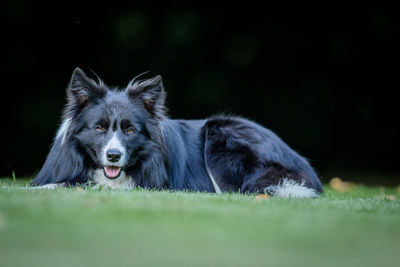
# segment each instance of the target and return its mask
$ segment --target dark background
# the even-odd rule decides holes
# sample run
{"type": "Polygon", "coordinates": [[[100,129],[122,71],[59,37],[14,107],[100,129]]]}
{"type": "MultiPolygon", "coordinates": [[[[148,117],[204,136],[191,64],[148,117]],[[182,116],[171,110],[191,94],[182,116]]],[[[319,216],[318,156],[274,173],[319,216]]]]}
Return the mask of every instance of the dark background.
{"type": "Polygon", "coordinates": [[[60,121],[60,116],[65,100],[65,90],[74,67],[79,66],[89,73],[91,68],[109,85],[125,86],[132,77],[144,71],[161,74],[168,94],[167,100],[171,117],[191,119],[200,118],[221,112],[241,115],[253,119],[274,131],[293,148],[309,159],[325,181],[333,175],[343,175],[347,173],[358,173],[356,180],[370,182],[366,176],[374,174],[376,184],[390,183],[395,184],[400,181],[399,162],[398,113],[398,99],[395,93],[399,88],[398,81],[399,72],[398,49],[399,18],[394,7],[355,5],[339,5],[332,2],[317,5],[291,4],[284,2],[281,6],[263,7],[227,6],[220,8],[214,6],[200,7],[161,5],[149,5],[144,2],[133,3],[129,6],[112,3],[88,6],[72,2],[43,7],[32,1],[3,1],[0,5],[2,54],[0,76],[2,82],[1,129],[2,146],[0,177],[10,177],[13,170],[18,177],[34,175],[41,167],[60,121]]]}

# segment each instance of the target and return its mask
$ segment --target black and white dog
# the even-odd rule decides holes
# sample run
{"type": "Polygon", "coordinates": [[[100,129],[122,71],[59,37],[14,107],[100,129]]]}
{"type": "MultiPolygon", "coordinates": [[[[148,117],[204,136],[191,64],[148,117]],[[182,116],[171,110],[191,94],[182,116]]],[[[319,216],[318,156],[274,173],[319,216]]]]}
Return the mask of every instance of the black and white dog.
{"type": "Polygon", "coordinates": [[[62,122],[46,160],[40,172],[31,184],[38,186],[52,187],[59,185],[73,186],[79,184],[91,184],[97,186],[116,188],[129,188],[140,187],[144,188],[214,192],[266,193],[284,197],[315,197],[322,192],[321,184],[316,174],[307,161],[293,150],[271,131],[251,121],[239,117],[217,116],[202,120],[171,120],[166,115],[164,87],[160,76],[143,80],[133,79],[124,90],[109,88],[102,81],[89,78],[81,69],[77,68],[73,73],[67,92],[68,102],[63,113],[62,122]]]}

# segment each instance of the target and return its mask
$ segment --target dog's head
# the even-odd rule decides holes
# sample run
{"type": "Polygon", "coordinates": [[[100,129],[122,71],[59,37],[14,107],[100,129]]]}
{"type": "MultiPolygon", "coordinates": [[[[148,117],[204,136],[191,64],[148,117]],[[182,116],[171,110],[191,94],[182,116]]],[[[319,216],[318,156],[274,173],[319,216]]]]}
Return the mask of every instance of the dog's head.
{"type": "Polygon", "coordinates": [[[77,68],[73,73],[67,92],[68,101],[64,114],[64,122],[68,120],[68,129],[59,133],[75,140],[77,145],[87,157],[94,170],[101,171],[109,179],[116,179],[139,160],[146,147],[152,146],[157,138],[158,124],[161,119],[165,117],[165,108],[164,104],[165,94],[160,75],[146,80],[132,80],[125,89],[121,90],[110,88],[99,79],[96,81],[88,77],[81,69],[77,68]]]}

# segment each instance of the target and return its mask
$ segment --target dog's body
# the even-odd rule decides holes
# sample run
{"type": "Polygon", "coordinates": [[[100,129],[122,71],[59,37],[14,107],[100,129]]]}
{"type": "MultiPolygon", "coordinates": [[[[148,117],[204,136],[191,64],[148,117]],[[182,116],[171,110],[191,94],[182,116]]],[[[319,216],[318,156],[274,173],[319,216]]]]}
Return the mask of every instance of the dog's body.
{"type": "Polygon", "coordinates": [[[115,188],[132,188],[136,186],[146,188],[216,192],[266,193],[287,197],[316,197],[322,190],[321,183],[309,163],[290,148],[272,132],[253,122],[242,118],[226,116],[217,116],[202,120],[173,120],[166,117],[164,104],[165,96],[160,75],[148,80],[132,81],[125,90],[111,90],[100,81],[96,82],[85,75],[80,69],[75,69],[68,90],[68,103],[64,111],[63,120],[46,161],[40,172],[33,182],[34,185],[63,184],[71,185],[92,183],[96,186],[103,186],[115,188]]]}

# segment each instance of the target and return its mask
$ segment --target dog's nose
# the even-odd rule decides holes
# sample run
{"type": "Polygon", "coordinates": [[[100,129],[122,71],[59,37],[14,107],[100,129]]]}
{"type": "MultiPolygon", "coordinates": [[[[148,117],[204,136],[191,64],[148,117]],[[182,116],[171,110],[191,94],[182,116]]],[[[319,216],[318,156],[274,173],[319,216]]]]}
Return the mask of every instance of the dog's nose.
{"type": "Polygon", "coordinates": [[[107,159],[111,162],[115,162],[119,161],[119,160],[121,157],[121,152],[119,150],[111,149],[106,152],[107,159]]]}

